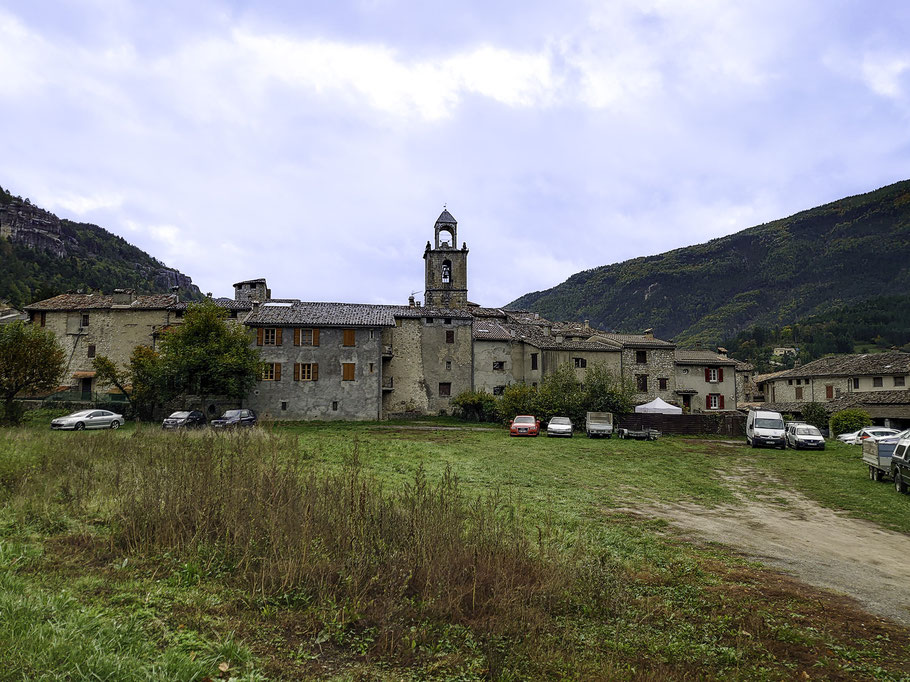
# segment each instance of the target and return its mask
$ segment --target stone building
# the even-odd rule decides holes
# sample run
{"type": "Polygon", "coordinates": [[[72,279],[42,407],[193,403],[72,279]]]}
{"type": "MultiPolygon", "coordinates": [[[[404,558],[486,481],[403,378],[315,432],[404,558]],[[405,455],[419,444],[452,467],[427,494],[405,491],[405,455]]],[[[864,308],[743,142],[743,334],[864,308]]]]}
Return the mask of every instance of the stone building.
{"type": "Polygon", "coordinates": [[[681,400],[684,412],[710,412],[722,410],[735,410],[737,405],[736,390],[736,361],[722,354],[704,350],[686,350],[678,349],[675,353],[677,393],[681,400]]]}

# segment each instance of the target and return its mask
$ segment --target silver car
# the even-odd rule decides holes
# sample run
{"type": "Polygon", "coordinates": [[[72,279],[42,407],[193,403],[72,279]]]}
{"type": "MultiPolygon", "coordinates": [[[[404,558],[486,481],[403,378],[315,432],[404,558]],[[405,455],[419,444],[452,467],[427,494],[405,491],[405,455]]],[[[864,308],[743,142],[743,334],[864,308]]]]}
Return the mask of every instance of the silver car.
{"type": "Polygon", "coordinates": [[[124,419],[122,415],[105,410],[93,409],[75,412],[64,417],[56,418],[51,421],[51,429],[56,430],[68,430],[99,429],[104,428],[117,429],[123,423],[124,419]]]}
{"type": "Polygon", "coordinates": [[[573,425],[570,419],[566,417],[552,417],[547,426],[547,436],[561,436],[572,437],[573,433],[573,425]]]}

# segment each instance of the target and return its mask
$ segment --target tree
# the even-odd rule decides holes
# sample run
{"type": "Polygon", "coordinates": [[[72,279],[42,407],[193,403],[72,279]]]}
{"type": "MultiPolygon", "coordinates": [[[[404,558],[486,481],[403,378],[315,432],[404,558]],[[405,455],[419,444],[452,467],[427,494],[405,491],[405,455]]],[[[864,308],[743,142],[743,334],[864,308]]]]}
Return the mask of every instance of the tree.
{"type": "Polygon", "coordinates": [[[831,430],[834,436],[857,431],[872,424],[871,416],[865,411],[860,409],[845,409],[834,414],[831,418],[831,430]]]}
{"type": "Polygon", "coordinates": [[[156,351],[146,346],[136,346],[131,354],[128,372],[132,381],[131,402],[135,415],[141,419],[151,419],[155,404],[160,404],[174,397],[175,391],[165,375],[164,364],[156,351]]]}
{"type": "Polygon", "coordinates": [[[617,416],[632,412],[635,404],[634,397],[636,390],[635,386],[629,381],[624,381],[610,370],[604,362],[597,362],[587,369],[584,382],[585,394],[585,404],[588,411],[610,412],[617,416]]]}
{"type": "Polygon", "coordinates": [[[824,406],[820,403],[816,402],[806,403],[802,408],[802,415],[804,420],[808,423],[820,429],[828,427],[828,416],[824,406]]]}
{"type": "Polygon", "coordinates": [[[176,395],[199,395],[204,405],[207,395],[224,395],[239,400],[251,389],[260,375],[261,368],[258,350],[250,346],[250,339],[243,325],[226,322],[227,312],[207,299],[201,303],[188,305],[183,324],[164,334],[160,346],[160,368],[148,357],[144,358],[144,369],[150,372],[151,384],[161,396],[167,398],[169,393],[176,395]]]}
{"type": "Polygon", "coordinates": [[[63,349],[59,346],[53,333],[39,326],[16,322],[0,326],[0,397],[4,399],[3,420],[9,423],[18,423],[21,419],[21,409],[17,409],[14,403],[16,396],[25,391],[48,390],[57,387],[63,373],[65,356],[63,349]]]}
{"type": "Polygon", "coordinates": [[[96,381],[100,385],[112,385],[118,389],[126,398],[131,408],[133,408],[133,403],[131,393],[129,389],[132,381],[129,368],[119,368],[115,362],[106,356],[102,355],[97,355],[92,363],[96,381]]]}

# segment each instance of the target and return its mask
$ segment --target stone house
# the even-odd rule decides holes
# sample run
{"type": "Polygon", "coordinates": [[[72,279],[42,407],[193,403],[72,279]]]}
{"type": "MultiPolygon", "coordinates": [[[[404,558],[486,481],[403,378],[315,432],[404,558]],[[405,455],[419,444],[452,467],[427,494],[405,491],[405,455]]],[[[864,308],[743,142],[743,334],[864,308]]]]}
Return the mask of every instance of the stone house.
{"type": "Polygon", "coordinates": [[[736,383],[736,361],[723,354],[705,350],[690,350],[676,349],[675,354],[677,392],[685,412],[710,412],[736,409],[737,400],[736,383]]]}

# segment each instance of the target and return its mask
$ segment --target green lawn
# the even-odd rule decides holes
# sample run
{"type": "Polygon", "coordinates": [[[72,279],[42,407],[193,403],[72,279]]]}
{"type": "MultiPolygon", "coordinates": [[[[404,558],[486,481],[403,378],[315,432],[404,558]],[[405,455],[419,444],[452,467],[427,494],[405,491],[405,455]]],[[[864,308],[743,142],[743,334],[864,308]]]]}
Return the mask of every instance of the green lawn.
{"type": "Polygon", "coordinates": [[[766,482],[748,494],[773,498],[775,490],[793,488],[826,506],[910,533],[910,498],[868,480],[857,448],[834,444],[821,454],[758,450],[720,439],[666,437],[656,442],[508,437],[505,428],[432,429],[433,423],[277,424],[249,437],[162,434],[157,428],[128,425],[116,432],[50,433],[42,416],[25,428],[0,431],[0,644],[3,679],[621,679],[761,679],[824,678],[907,679],[908,632],[828,603],[815,592],[714,547],[697,547],[684,542],[662,522],[644,520],[623,511],[642,503],[687,501],[709,506],[735,503],[737,486],[729,481],[746,467],[766,482]],[[322,533],[300,542],[293,521],[297,514],[322,533]],[[251,510],[239,526],[205,517],[235,515],[247,505],[251,510]],[[408,568],[425,562],[428,576],[418,590],[408,568]],[[303,497],[287,492],[297,478],[310,481],[303,497]],[[271,535],[245,535],[244,527],[260,526],[271,535]],[[477,585],[488,585],[487,601],[482,608],[477,585]]]}

